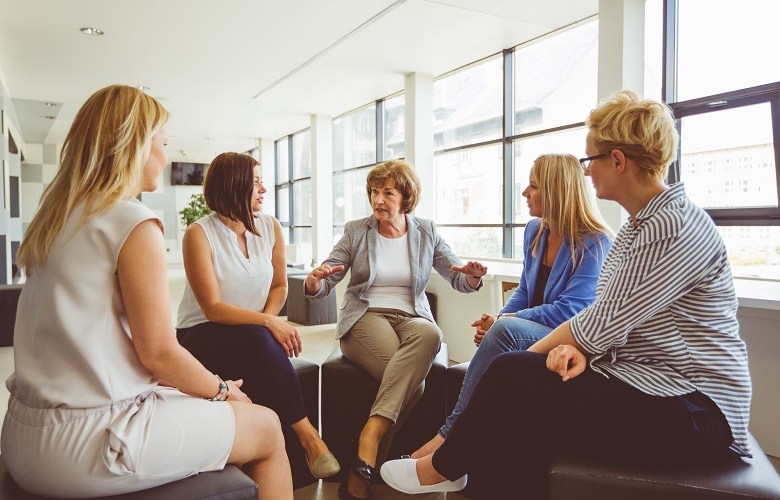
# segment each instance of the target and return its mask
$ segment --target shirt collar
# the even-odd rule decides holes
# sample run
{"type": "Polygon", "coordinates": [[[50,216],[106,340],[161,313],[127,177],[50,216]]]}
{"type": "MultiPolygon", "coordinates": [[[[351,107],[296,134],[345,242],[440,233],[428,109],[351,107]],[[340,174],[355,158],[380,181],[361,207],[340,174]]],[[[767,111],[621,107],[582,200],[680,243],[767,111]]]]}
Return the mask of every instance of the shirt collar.
{"type": "MultiPolygon", "coordinates": [[[[641,224],[645,220],[653,216],[667,205],[672,202],[686,196],[684,185],[681,181],[671,185],[665,190],[654,197],[650,201],[636,216],[637,226],[641,224]]],[[[630,223],[631,221],[630,215],[628,219],[630,223]]]]}

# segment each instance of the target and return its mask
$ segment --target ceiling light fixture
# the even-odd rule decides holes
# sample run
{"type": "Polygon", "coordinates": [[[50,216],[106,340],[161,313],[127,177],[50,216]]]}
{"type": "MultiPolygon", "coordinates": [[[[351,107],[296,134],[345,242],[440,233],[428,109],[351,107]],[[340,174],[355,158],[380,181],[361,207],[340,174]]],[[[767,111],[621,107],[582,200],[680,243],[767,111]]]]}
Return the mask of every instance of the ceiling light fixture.
{"type": "Polygon", "coordinates": [[[48,107],[52,107],[57,106],[57,103],[49,102],[44,102],[44,105],[48,107]]]}
{"type": "Polygon", "coordinates": [[[55,120],[56,118],[56,116],[48,115],[46,115],[45,118],[51,120],[55,120]]]}
{"type": "Polygon", "coordinates": [[[85,34],[89,35],[98,36],[102,35],[105,33],[103,31],[97,28],[91,27],[82,27],[84,28],[80,28],[80,31],[85,34]]]}
{"type": "Polygon", "coordinates": [[[148,93],[151,89],[150,87],[141,85],[138,85],[134,87],[143,92],[148,93]]]}

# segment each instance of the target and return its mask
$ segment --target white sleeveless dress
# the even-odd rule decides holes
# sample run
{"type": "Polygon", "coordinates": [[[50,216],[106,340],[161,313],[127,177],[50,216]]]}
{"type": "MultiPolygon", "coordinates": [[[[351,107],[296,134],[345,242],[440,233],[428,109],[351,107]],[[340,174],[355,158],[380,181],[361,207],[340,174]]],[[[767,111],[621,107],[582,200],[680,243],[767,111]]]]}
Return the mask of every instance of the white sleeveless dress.
{"type": "Polygon", "coordinates": [[[235,431],[235,419],[230,404],[206,401],[157,384],[155,377],[142,365],[134,349],[117,276],[117,264],[120,251],[131,231],[141,222],[151,219],[159,221],[148,207],[130,197],[78,228],[82,210],[80,206],[67,220],[44,265],[37,268],[24,285],[18,304],[14,343],[15,371],[6,384],[11,394],[3,427],[0,447],[11,476],[26,490],[35,494],[74,498],[102,496],[146,489],[204,471],[223,469],[231,449],[235,431]]]}

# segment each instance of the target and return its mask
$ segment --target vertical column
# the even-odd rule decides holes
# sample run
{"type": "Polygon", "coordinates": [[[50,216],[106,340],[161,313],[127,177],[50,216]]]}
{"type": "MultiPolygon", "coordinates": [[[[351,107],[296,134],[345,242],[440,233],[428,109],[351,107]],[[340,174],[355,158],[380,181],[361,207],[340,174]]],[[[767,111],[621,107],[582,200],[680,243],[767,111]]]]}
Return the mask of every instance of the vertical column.
{"type": "Polygon", "coordinates": [[[313,205],[312,216],[312,265],[318,264],[326,258],[332,248],[333,218],[333,123],[331,116],[319,115],[311,115],[311,122],[312,188],[312,201],[313,205]]]}
{"type": "MultiPolygon", "coordinates": [[[[629,89],[642,96],[644,92],[644,32],[645,0],[599,0],[599,38],[598,97],[599,101],[622,89],[629,89]]],[[[618,229],[629,215],[615,202],[598,200],[598,206],[603,216],[613,229],[618,229]]]]}
{"type": "Polygon", "coordinates": [[[431,219],[435,217],[435,185],[433,173],[433,79],[432,75],[417,73],[407,73],[405,77],[405,159],[414,165],[423,187],[422,195],[418,206],[415,212],[418,216],[431,219]]]}

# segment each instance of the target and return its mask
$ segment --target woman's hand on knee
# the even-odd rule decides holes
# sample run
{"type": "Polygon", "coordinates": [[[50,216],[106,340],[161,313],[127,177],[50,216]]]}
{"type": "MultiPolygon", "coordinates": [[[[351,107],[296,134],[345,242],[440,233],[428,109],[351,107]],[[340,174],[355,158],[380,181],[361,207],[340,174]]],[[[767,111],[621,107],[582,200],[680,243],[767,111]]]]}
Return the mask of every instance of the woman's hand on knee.
{"type": "Polygon", "coordinates": [[[296,357],[302,352],[302,341],[297,329],[285,321],[275,316],[271,316],[266,326],[274,338],[282,347],[285,351],[288,357],[296,357]]]}
{"type": "Polygon", "coordinates": [[[478,347],[483,340],[484,336],[495,321],[495,319],[493,316],[486,313],[483,313],[480,318],[472,323],[471,326],[476,327],[476,333],[474,339],[474,344],[478,347]]]}
{"type": "Polygon", "coordinates": [[[243,385],[243,380],[239,379],[234,381],[230,380],[224,381],[228,387],[228,392],[227,401],[239,401],[243,402],[252,403],[251,399],[239,388],[243,385]]]}
{"type": "Polygon", "coordinates": [[[577,376],[584,372],[587,366],[587,359],[585,355],[575,347],[571,345],[563,344],[554,348],[547,354],[546,365],[549,370],[558,373],[564,382],[577,376]]]}

